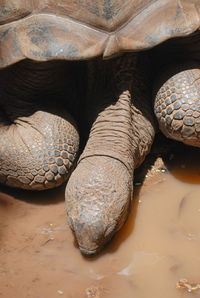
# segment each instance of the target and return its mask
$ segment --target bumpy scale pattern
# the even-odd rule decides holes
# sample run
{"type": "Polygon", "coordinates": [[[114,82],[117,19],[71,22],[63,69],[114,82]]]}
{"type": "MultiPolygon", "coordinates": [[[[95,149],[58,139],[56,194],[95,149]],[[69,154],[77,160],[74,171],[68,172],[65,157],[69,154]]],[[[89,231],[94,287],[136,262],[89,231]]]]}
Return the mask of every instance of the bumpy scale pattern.
{"type": "Polygon", "coordinates": [[[112,235],[120,229],[124,222],[127,216],[128,210],[132,196],[132,177],[122,163],[109,157],[95,156],[83,159],[78,165],[77,168],[72,174],[66,188],[66,209],[67,211],[69,224],[76,235],[77,240],[81,250],[85,254],[90,254],[96,250],[98,251],[112,235]],[[113,173],[115,173],[115,178],[113,178],[113,173]]]}
{"type": "Polygon", "coordinates": [[[172,77],[164,83],[157,93],[154,105],[154,111],[157,118],[159,122],[160,128],[163,132],[167,136],[184,142],[196,146],[200,146],[200,97],[198,83],[198,77],[200,77],[200,71],[197,69],[193,69],[180,72],[172,77]]]}
{"type": "Polygon", "coordinates": [[[69,172],[77,153],[79,145],[79,136],[77,131],[71,123],[58,116],[45,112],[39,111],[28,117],[22,117],[17,119],[13,125],[0,127],[0,182],[13,187],[18,187],[26,189],[39,190],[58,186],[64,182],[68,177],[69,172]]]}

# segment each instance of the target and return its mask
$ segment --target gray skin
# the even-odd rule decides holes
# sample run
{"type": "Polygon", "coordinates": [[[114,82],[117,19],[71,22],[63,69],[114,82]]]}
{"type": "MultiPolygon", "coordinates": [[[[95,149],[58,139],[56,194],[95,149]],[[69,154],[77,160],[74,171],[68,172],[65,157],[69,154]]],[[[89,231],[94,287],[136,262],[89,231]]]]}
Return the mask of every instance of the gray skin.
{"type": "Polygon", "coordinates": [[[81,252],[85,255],[89,256],[97,253],[105,244],[121,227],[126,219],[132,198],[134,169],[141,164],[151,147],[157,127],[154,121],[153,110],[157,118],[159,127],[166,136],[190,145],[200,147],[200,98],[198,80],[200,76],[199,49],[199,34],[198,32],[184,39],[178,39],[167,42],[148,53],[128,54],[110,62],[93,62],[89,65],[90,83],[88,108],[90,117],[94,118],[88,141],[82,154],[79,159],[77,167],[71,176],[66,189],[66,204],[69,223],[76,236],[81,252]]]}
{"type": "Polygon", "coordinates": [[[154,138],[157,126],[154,117],[152,105],[152,92],[155,112],[160,127],[167,137],[171,137],[185,143],[199,147],[199,99],[198,78],[200,73],[198,58],[193,50],[193,36],[185,42],[184,50],[180,40],[176,40],[172,46],[168,43],[154,51],[143,53],[129,53],[108,61],[102,61],[99,57],[84,64],[83,72],[78,68],[74,71],[74,64],[53,61],[45,63],[25,61],[1,71],[0,82],[1,91],[0,96],[1,111],[0,142],[0,181],[9,186],[35,190],[40,190],[58,186],[69,178],[66,189],[66,208],[69,224],[73,231],[81,251],[85,255],[89,256],[97,253],[122,226],[127,217],[133,195],[133,177],[135,168],[139,166],[149,152],[154,138]],[[90,128],[89,136],[84,149],[78,160],[79,135],[77,126],[84,128],[83,132],[90,128]],[[66,110],[72,111],[73,116],[78,120],[78,126],[75,122],[66,110]],[[84,101],[84,109],[80,108],[80,115],[74,107],[81,106],[84,101]],[[69,176],[77,161],[77,165],[70,178],[69,176]],[[76,88],[80,85],[88,88],[76,88]],[[155,69],[159,70],[156,78],[155,69]],[[86,78],[87,82],[79,83],[86,78]]]}
{"type": "Polygon", "coordinates": [[[145,64],[150,64],[144,55],[133,55],[131,54],[108,61],[103,62],[99,60],[90,62],[88,66],[89,76],[88,105],[88,115],[92,124],[88,141],[83,152],[78,160],[78,164],[75,170],[72,174],[66,188],[66,208],[68,216],[68,222],[75,234],[81,251],[85,255],[92,255],[98,252],[105,244],[121,227],[126,219],[133,196],[133,177],[134,169],[142,162],[149,151],[155,135],[155,126],[153,116],[153,111],[151,105],[151,90],[145,64]]]}

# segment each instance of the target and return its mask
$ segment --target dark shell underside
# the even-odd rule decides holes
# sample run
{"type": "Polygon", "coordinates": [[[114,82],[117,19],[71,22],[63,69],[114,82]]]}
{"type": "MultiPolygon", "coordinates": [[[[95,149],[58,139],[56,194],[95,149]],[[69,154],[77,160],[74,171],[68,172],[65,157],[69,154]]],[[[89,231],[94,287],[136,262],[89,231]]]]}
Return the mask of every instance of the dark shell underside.
{"type": "Polygon", "coordinates": [[[200,0],[156,0],[145,0],[141,1],[137,0],[104,0],[88,1],[84,0],[36,1],[41,9],[31,7],[27,0],[15,1],[17,0],[4,0],[5,4],[0,9],[0,68],[2,68],[27,58],[39,61],[45,61],[53,59],[78,60],[82,60],[102,55],[104,58],[109,58],[123,51],[138,51],[151,48],[164,41],[171,38],[189,35],[195,31],[200,27],[200,0]]]}

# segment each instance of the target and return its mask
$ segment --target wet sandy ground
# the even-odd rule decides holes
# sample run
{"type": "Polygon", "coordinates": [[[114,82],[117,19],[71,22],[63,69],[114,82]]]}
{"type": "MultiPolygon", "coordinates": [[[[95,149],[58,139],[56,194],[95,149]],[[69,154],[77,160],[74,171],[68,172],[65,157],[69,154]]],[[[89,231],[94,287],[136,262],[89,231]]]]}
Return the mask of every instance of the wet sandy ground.
{"type": "Polygon", "coordinates": [[[66,224],[64,196],[64,187],[42,193],[32,193],[8,189],[1,187],[0,198],[0,297],[7,298],[52,298],[56,297],[79,298],[85,297],[126,298],[171,298],[200,297],[200,292],[198,288],[200,281],[200,162],[199,154],[200,149],[191,149],[183,146],[171,152],[163,159],[158,158],[153,167],[147,173],[144,167],[138,171],[135,180],[135,194],[131,213],[125,226],[121,231],[98,257],[89,259],[82,257],[74,241],[74,237],[66,224]],[[146,176],[142,185],[139,185],[144,174],[146,176]]]}

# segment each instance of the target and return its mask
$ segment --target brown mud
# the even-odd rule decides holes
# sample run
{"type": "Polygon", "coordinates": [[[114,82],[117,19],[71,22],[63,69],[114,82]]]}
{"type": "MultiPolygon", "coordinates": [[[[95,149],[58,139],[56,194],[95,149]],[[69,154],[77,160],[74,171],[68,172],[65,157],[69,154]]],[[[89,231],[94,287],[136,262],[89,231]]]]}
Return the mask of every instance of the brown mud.
{"type": "Polygon", "coordinates": [[[66,223],[64,196],[64,187],[54,190],[36,193],[9,189],[1,186],[0,193],[0,297],[7,298],[52,298],[56,297],[79,298],[97,297],[108,298],[169,298],[200,297],[200,163],[200,149],[195,149],[184,146],[178,146],[178,148],[173,148],[161,158],[156,159],[154,153],[149,157],[143,167],[136,173],[135,184],[135,193],[131,212],[125,226],[99,256],[87,259],[82,256],[77,247],[72,234],[66,223]],[[147,170],[154,159],[155,163],[147,170]]]}

